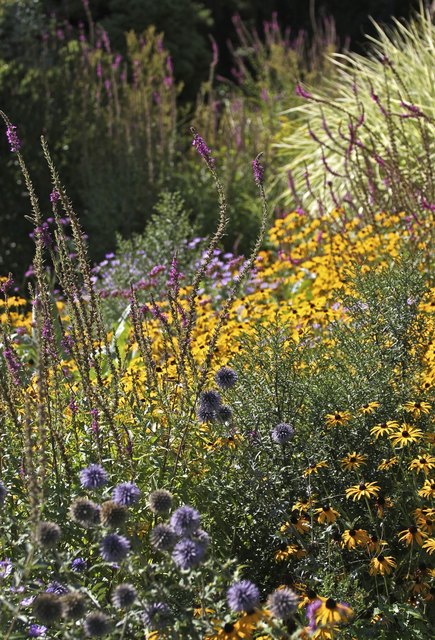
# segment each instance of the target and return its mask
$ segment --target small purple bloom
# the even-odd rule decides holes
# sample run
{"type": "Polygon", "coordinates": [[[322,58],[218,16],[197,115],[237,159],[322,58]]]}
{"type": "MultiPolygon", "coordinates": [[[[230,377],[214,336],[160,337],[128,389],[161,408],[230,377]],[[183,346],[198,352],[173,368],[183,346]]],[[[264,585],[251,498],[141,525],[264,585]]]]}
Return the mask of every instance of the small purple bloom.
{"type": "Polygon", "coordinates": [[[80,473],[80,478],[81,486],[86,489],[95,489],[99,488],[103,486],[107,483],[108,479],[108,475],[101,465],[97,464],[90,464],[87,468],[83,469],[80,473]]]}
{"type": "Polygon", "coordinates": [[[263,184],[264,176],[264,169],[262,165],[259,160],[260,155],[255,158],[252,162],[252,167],[253,171],[254,179],[257,185],[259,186],[263,184]]]}
{"type": "Polygon", "coordinates": [[[227,590],[227,601],[230,608],[236,612],[251,612],[259,605],[260,599],[260,594],[256,585],[247,580],[243,580],[235,583],[227,590]]]}
{"type": "Polygon", "coordinates": [[[9,558],[4,559],[6,560],[0,561],[0,580],[2,580],[8,577],[11,573],[13,568],[13,564],[9,558]]]}
{"type": "Polygon", "coordinates": [[[50,583],[46,589],[46,593],[53,593],[56,595],[63,595],[69,592],[69,590],[67,587],[56,581],[54,581],[50,583]]]}
{"type": "Polygon", "coordinates": [[[18,152],[21,147],[21,141],[20,141],[16,132],[16,126],[12,125],[8,125],[6,132],[7,137],[10,147],[11,152],[18,152]]]}
{"type": "Polygon", "coordinates": [[[58,191],[57,190],[53,190],[50,194],[50,200],[53,204],[54,203],[58,202],[60,195],[58,191]]]}
{"type": "Polygon", "coordinates": [[[82,572],[86,570],[87,568],[87,561],[84,559],[79,557],[79,558],[74,559],[71,563],[71,569],[76,572],[82,572]]]}
{"type": "Polygon", "coordinates": [[[115,487],[112,496],[113,501],[121,504],[125,506],[130,506],[137,503],[141,495],[141,492],[138,486],[133,483],[128,482],[119,484],[115,487]]]}
{"type": "Polygon", "coordinates": [[[100,545],[100,554],[106,562],[117,563],[125,559],[130,549],[130,543],[127,537],[112,533],[104,537],[100,545]]]}
{"type": "Polygon", "coordinates": [[[198,566],[201,562],[205,554],[206,546],[196,541],[186,538],[181,539],[176,545],[172,554],[172,558],[175,564],[182,569],[187,570],[198,566]]]}
{"type": "Polygon", "coordinates": [[[202,156],[209,166],[213,167],[215,163],[215,159],[211,156],[211,152],[204,140],[198,133],[194,132],[192,145],[193,145],[201,156],[202,156]]]}
{"type": "Polygon", "coordinates": [[[294,436],[294,429],[289,425],[285,423],[279,423],[271,432],[271,436],[273,441],[278,444],[284,444],[292,440],[294,436]]]}
{"type": "Polygon", "coordinates": [[[170,523],[175,533],[181,536],[189,536],[195,533],[199,529],[200,523],[200,514],[193,508],[188,505],[183,505],[174,512],[171,517],[170,523]]]}
{"type": "Polygon", "coordinates": [[[296,86],[295,90],[295,94],[300,97],[306,99],[312,99],[312,95],[304,89],[300,83],[299,82],[296,86]]]}
{"type": "Polygon", "coordinates": [[[28,636],[29,638],[33,638],[44,637],[47,630],[47,627],[46,627],[42,625],[35,624],[31,624],[28,631],[28,636]]]}

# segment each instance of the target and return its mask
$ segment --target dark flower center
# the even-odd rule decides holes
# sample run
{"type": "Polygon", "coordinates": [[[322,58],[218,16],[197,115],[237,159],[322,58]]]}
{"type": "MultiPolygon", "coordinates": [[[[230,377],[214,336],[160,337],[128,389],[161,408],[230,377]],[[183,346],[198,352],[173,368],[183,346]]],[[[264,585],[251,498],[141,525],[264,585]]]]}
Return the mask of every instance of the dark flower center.
{"type": "Polygon", "coordinates": [[[374,543],[376,543],[378,541],[378,537],[376,535],[372,535],[371,537],[371,541],[374,543]]]}
{"type": "Polygon", "coordinates": [[[421,458],[419,462],[421,462],[419,463],[423,465],[427,464],[427,460],[425,458],[421,458]]]}
{"type": "Polygon", "coordinates": [[[313,590],[312,589],[308,589],[306,593],[307,597],[311,600],[313,600],[317,597],[317,593],[313,590]]]}
{"type": "Polygon", "coordinates": [[[420,409],[421,407],[421,403],[419,402],[418,402],[414,403],[415,410],[416,409],[420,409]]]}
{"type": "Polygon", "coordinates": [[[328,598],[325,603],[326,608],[330,609],[328,610],[333,610],[336,608],[337,604],[337,603],[334,599],[330,598],[328,598]]]}
{"type": "Polygon", "coordinates": [[[337,412],[334,416],[335,420],[341,420],[341,415],[338,413],[337,412]]]}
{"type": "Polygon", "coordinates": [[[435,483],[432,483],[431,486],[431,490],[435,490],[435,483]]]}
{"type": "Polygon", "coordinates": [[[366,490],[366,485],[364,483],[360,483],[359,488],[359,490],[363,491],[366,490]]]}
{"type": "Polygon", "coordinates": [[[402,437],[406,438],[410,437],[410,435],[408,431],[407,430],[403,430],[405,431],[402,431],[402,437]]]}
{"type": "Polygon", "coordinates": [[[330,510],[330,506],[328,505],[324,505],[323,507],[323,511],[326,512],[328,512],[330,510]]]}
{"type": "Polygon", "coordinates": [[[377,559],[381,564],[384,561],[385,557],[383,554],[379,554],[377,558],[377,559]]]}
{"type": "Polygon", "coordinates": [[[224,632],[227,633],[231,633],[233,630],[235,625],[232,623],[226,623],[223,628],[224,632]]]}
{"type": "Polygon", "coordinates": [[[356,534],[356,530],[353,529],[349,531],[349,536],[354,537],[356,534]]]}
{"type": "Polygon", "coordinates": [[[350,459],[349,459],[351,463],[352,463],[356,462],[357,458],[355,456],[351,456],[350,459]]]}
{"type": "Polygon", "coordinates": [[[408,531],[413,535],[417,533],[418,529],[414,524],[413,526],[409,527],[408,531]]]}

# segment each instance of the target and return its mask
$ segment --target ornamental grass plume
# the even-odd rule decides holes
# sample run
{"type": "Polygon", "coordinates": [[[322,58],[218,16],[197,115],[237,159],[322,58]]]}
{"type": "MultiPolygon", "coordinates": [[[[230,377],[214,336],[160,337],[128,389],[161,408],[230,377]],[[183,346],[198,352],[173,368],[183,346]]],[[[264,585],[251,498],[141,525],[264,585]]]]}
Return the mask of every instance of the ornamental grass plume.
{"type": "Polygon", "coordinates": [[[128,517],[128,509],[125,505],[109,500],[101,504],[100,511],[100,517],[102,525],[105,527],[113,529],[119,529],[124,525],[128,517]]]}

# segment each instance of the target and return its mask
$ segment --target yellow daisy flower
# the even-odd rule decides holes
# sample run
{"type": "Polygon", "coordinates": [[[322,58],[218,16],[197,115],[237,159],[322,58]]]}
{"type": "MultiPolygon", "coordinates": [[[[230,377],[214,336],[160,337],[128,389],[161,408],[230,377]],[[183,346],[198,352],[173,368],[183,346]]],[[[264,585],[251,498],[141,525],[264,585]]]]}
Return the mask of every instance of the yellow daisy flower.
{"type": "Polygon", "coordinates": [[[371,429],[370,433],[377,439],[381,436],[390,434],[399,427],[399,423],[396,421],[388,421],[376,425],[371,429]]]}
{"type": "Polygon", "coordinates": [[[428,454],[423,453],[417,458],[413,459],[409,465],[409,469],[418,472],[423,471],[427,476],[429,471],[435,468],[435,457],[428,454]]]}
{"type": "Polygon", "coordinates": [[[429,414],[431,407],[430,403],[425,402],[421,402],[409,401],[403,404],[403,409],[406,411],[412,413],[415,418],[419,418],[421,414],[429,414]]]}
{"type": "Polygon", "coordinates": [[[343,546],[345,546],[350,550],[356,548],[357,545],[362,546],[367,545],[370,539],[368,534],[366,530],[360,529],[353,529],[349,530],[345,530],[342,535],[343,546]]]}
{"type": "Polygon", "coordinates": [[[319,597],[321,604],[315,612],[315,618],[318,625],[322,627],[329,626],[329,627],[340,623],[349,621],[353,615],[352,609],[344,603],[338,602],[332,598],[327,598],[319,597]]]}
{"type": "Polygon", "coordinates": [[[302,557],[306,556],[307,552],[299,546],[295,544],[291,544],[289,545],[285,545],[284,548],[280,549],[275,552],[275,561],[280,562],[285,560],[290,557],[294,557],[298,559],[302,557]]]}
{"type": "Polygon", "coordinates": [[[354,451],[355,452],[347,454],[341,461],[341,464],[344,470],[349,471],[357,469],[362,465],[366,464],[367,454],[360,454],[354,451]]]}
{"type": "Polygon", "coordinates": [[[420,546],[423,544],[424,538],[427,538],[427,534],[426,534],[420,529],[416,525],[412,525],[407,529],[402,531],[398,533],[399,541],[406,543],[408,546],[414,542],[420,546]]]}
{"type": "Polygon", "coordinates": [[[426,550],[426,552],[430,554],[431,556],[435,551],[435,538],[430,537],[432,538],[429,538],[423,543],[422,548],[426,550]]]}
{"type": "Polygon", "coordinates": [[[307,517],[299,513],[296,509],[292,514],[289,521],[283,524],[280,529],[281,533],[288,533],[289,529],[294,528],[299,534],[303,534],[308,532],[310,528],[310,525],[307,517]]]}
{"type": "Polygon", "coordinates": [[[321,524],[330,524],[335,522],[337,518],[340,514],[338,512],[328,505],[325,505],[321,508],[316,509],[314,513],[318,516],[317,521],[321,524]]]}
{"type": "Polygon", "coordinates": [[[401,429],[389,435],[389,437],[395,447],[404,448],[402,447],[407,446],[412,443],[416,442],[423,437],[423,432],[419,429],[405,423],[401,425],[401,429]]]}
{"type": "Polygon", "coordinates": [[[380,406],[380,402],[370,402],[360,407],[360,412],[367,415],[373,414],[378,407],[380,406]]]}
{"type": "Polygon", "coordinates": [[[375,575],[380,574],[383,576],[392,573],[393,569],[397,566],[395,559],[391,556],[386,556],[381,553],[379,555],[373,558],[370,562],[370,569],[369,571],[370,575],[375,575]]]}
{"type": "Polygon", "coordinates": [[[380,486],[373,482],[363,483],[354,485],[346,490],[346,496],[348,499],[352,497],[353,501],[359,500],[364,497],[370,498],[371,497],[377,497],[380,490],[380,486]]]}
{"type": "Polygon", "coordinates": [[[336,411],[335,413],[326,415],[325,418],[326,425],[329,427],[340,426],[346,426],[352,417],[351,413],[347,411],[336,411]]]}
{"type": "Polygon", "coordinates": [[[367,549],[369,553],[380,553],[382,549],[382,547],[387,545],[387,542],[383,540],[378,538],[376,534],[372,534],[374,535],[371,535],[367,544],[367,549]]]}
{"type": "Polygon", "coordinates": [[[391,468],[397,464],[398,462],[398,458],[399,457],[395,456],[394,457],[387,459],[383,459],[381,463],[378,465],[377,469],[380,470],[387,470],[391,468]]]}
{"type": "Polygon", "coordinates": [[[433,498],[431,499],[435,499],[435,480],[433,479],[426,479],[423,486],[418,492],[419,496],[428,499],[433,498]]]}
{"type": "Polygon", "coordinates": [[[310,497],[302,499],[302,498],[296,501],[292,507],[292,510],[297,510],[300,512],[305,512],[307,511],[317,503],[317,499],[316,501],[315,496],[314,494],[310,496],[310,497]]]}
{"type": "Polygon", "coordinates": [[[317,463],[312,463],[308,468],[304,470],[303,475],[306,477],[312,474],[312,473],[316,473],[317,474],[319,469],[322,468],[327,467],[329,466],[326,461],[321,461],[317,463]]]}

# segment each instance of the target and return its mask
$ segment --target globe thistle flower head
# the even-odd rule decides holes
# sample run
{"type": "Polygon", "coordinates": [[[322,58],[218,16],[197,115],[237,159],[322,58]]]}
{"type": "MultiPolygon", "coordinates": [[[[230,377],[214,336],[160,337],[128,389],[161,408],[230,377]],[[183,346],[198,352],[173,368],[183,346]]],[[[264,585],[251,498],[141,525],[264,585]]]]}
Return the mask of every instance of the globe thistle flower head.
{"type": "Polygon", "coordinates": [[[36,532],[36,540],[40,546],[47,549],[56,547],[59,542],[61,535],[61,529],[56,523],[48,521],[41,521],[38,525],[36,532]]]}
{"type": "Polygon", "coordinates": [[[82,572],[86,570],[87,568],[87,563],[85,559],[78,557],[80,558],[75,558],[71,563],[71,569],[76,572],[82,572]]]}
{"type": "Polygon", "coordinates": [[[125,559],[130,549],[130,541],[125,537],[115,533],[111,533],[103,538],[100,545],[100,553],[104,561],[112,563],[118,563],[125,559]]]}
{"type": "Polygon", "coordinates": [[[107,615],[99,611],[93,611],[87,616],[83,626],[85,633],[86,637],[102,637],[107,635],[111,632],[112,626],[111,622],[107,615]]]}
{"type": "Polygon", "coordinates": [[[207,390],[209,391],[202,392],[200,398],[200,406],[211,411],[217,411],[222,403],[220,394],[214,390],[207,390]]]}
{"type": "Polygon", "coordinates": [[[222,367],[216,372],[215,379],[216,383],[220,388],[224,390],[232,388],[236,383],[238,379],[237,373],[232,369],[228,367],[222,367]]]}
{"type": "Polygon", "coordinates": [[[193,508],[188,505],[183,505],[176,510],[172,515],[170,522],[171,525],[176,534],[180,536],[189,536],[195,533],[198,529],[200,525],[200,514],[193,508]]]}
{"type": "Polygon", "coordinates": [[[121,528],[125,523],[128,516],[128,511],[127,507],[117,502],[110,500],[108,500],[101,505],[100,514],[101,522],[104,527],[115,529],[121,528]]]}
{"type": "Polygon", "coordinates": [[[80,482],[82,487],[86,489],[93,490],[100,488],[106,484],[108,480],[108,475],[101,465],[97,464],[91,464],[80,472],[80,482]]]}
{"type": "Polygon", "coordinates": [[[0,507],[3,506],[7,493],[6,487],[4,485],[0,480],[0,507]]]}
{"type": "Polygon", "coordinates": [[[268,598],[268,607],[273,616],[282,620],[286,620],[292,616],[297,609],[299,598],[295,592],[288,588],[276,589],[268,598]]]}
{"type": "Polygon", "coordinates": [[[180,568],[184,570],[188,570],[197,567],[201,562],[205,554],[206,546],[198,542],[188,538],[184,538],[178,542],[175,547],[172,554],[172,558],[175,564],[180,568]]]}
{"type": "Polygon", "coordinates": [[[80,593],[76,592],[71,592],[66,594],[61,597],[62,615],[64,618],[72,620],[77,620],[81,618],[85,615],[86,611],[86,606],[84,597],[80,593]]]}
{"type": "Polygon", "coordinates": [[[150,538],[151,544],[154,548],[160,551],[168,551],[172,550],[177,541],[177,536],[173,529],[169,525],[163,524],[157,524],[152,530],[150,534],[150,538]]]}
{"type": "Polygon", "coordinates": [[[216,420],[217,416],[217,412],[205,406],[201,405],[200,405],[197,412],[198,421],[208,423],[213,422],[216,420]]]}
{"type": "Polygon", "coordinates": [[[169,512],[172,508],[173,498],[172,494],[168,491],[163,489],[153,491],[149,496],[148,501],[149,508],[152,512],[156,514],[165,514],[169,512]]]}
{"type": "Polygon", "coordinates": [[[260,599],[260,594],[256,585],[247,580],[242,580],[231,585],[227,592],[227,601],[231,610],[237,612],[251,612],[259,605],[260,599]]]}
{"type": "Polygon", "coordinates": [[[79,497],[72,502],[69,511],[71,519],[85,528],[88,528],[99,524],[100,520],[100,511],[99,506],[87,498],[79,497]]]}
{"type": "Polygon", "coordinates": [[[289,442],[293,439],[294,435],[294,428],[290,425],[286,423],[279,423],[271,432],[271,436],[274,443],[281,444],[285,444],[289,442]]]}
{"type": "Polygon", "coordinates": [[[162,602],[153,602],[145,604],[142,614],[143,621],[146,627],[152,630],[161,631],[165,629],[170,623],[172,616],[171,610],[167,604],[162,602]]]}
{"type": "Polygon", "coordinates": [[[45,625],[50,625],[57,621],[62,616],[62,607],[60,599],[57,595],[50,593],[42,593],[36,597],[32,604],[33,614],[38,621],[45,625]]]}
{"type": "Polygon", "coordinates": [[[115,487],[112,496],[113,501],[128,507],[137,503],[141,495],[141,492],[139,488],[136,484],[129,482],[119,484],[115,487]]]}
{"type": "Polygon", "coordinates": [[[219,419],[223,422],[227,422],[231,420],[233,413],[231,407],[227,405],[222,405],[218,410],[217,415],[219,419]]]}
{"type": "Polygon", "coordinates": [[[120,609],[125,609],[129,608],[133,605],[136,600],[137,596],[137,592],[133,585],[126,583],[124,583],[117,586],[112,594],[112,603],[115,608],[120,609]]]}
{"type": "Polygon", "coordinates": [[[204,547],[204,551],[207,549],[210,544],[211,540],[209,534],[205,531],[201,529],[199,529],[195,532],[194,536],[194,540],[200,544],[204,547]]]}

